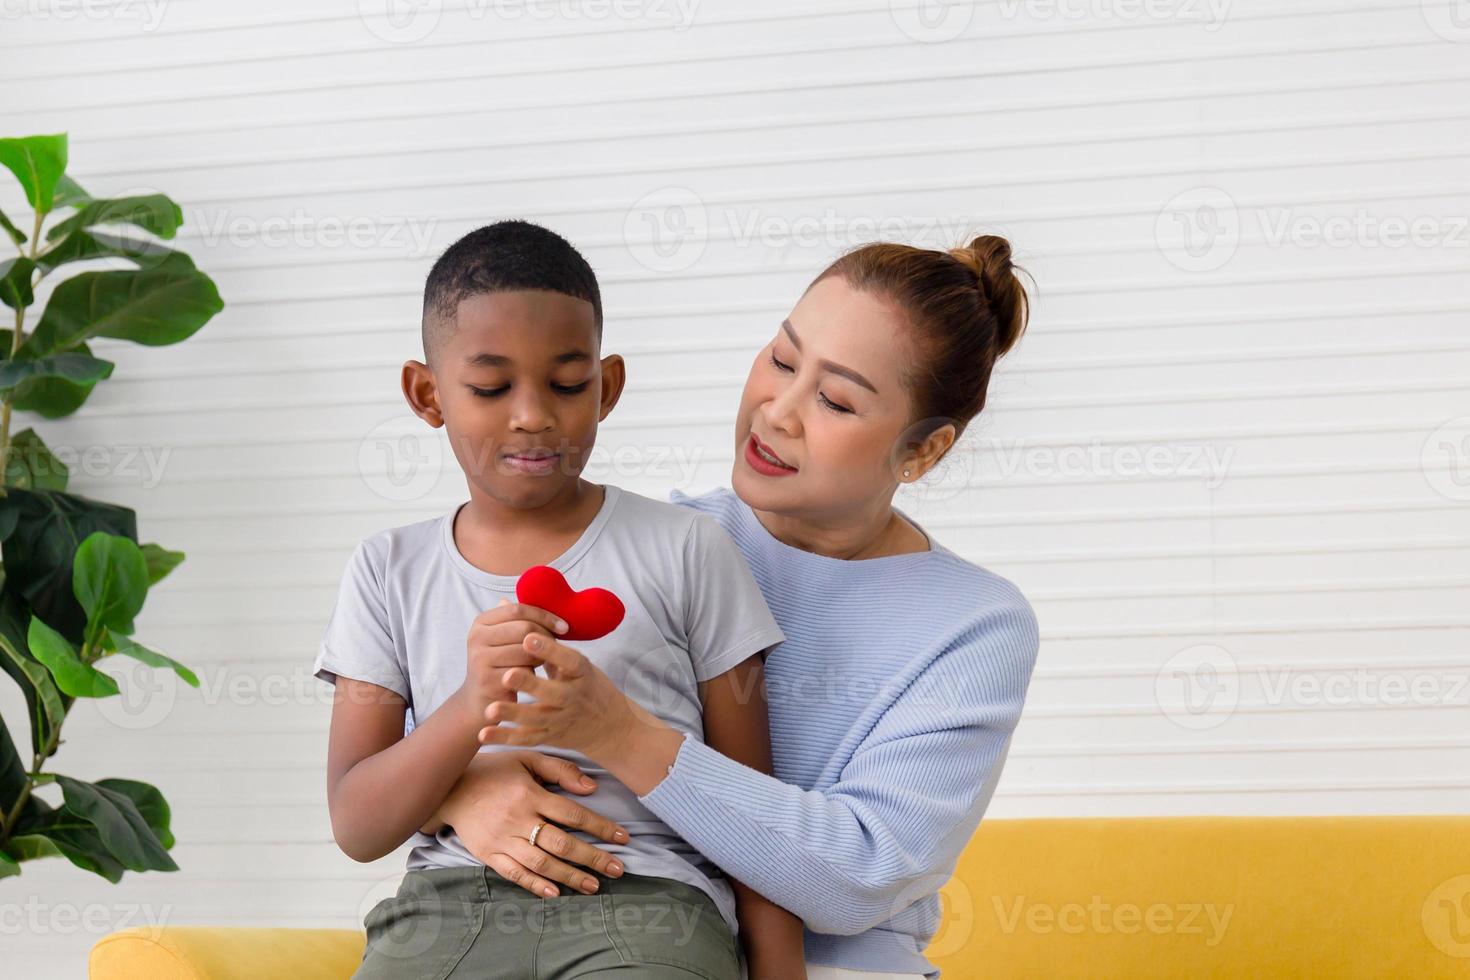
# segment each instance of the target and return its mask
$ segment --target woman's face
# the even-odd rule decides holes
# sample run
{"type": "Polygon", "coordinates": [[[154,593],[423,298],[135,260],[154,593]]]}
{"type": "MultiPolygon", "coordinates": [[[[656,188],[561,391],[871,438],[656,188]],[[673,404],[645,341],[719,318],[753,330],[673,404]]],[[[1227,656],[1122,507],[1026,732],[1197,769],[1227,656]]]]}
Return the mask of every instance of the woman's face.
{"type": "Polygon", "coordinates": [[[904,466],[900,439],[910,428],[912,405],[902,374],[912,357],[907,327],[896,309],[878,296],[853,289],[843,277],[833,275],[819,281],[808,290],[755,359],[743,391],[737,420],[732,489],[754,509],[813,519],[872,509],[873,501],[890,502],[904,466]],[[773,453],[785,466],[763,460],[757,447],[773,453]]]}

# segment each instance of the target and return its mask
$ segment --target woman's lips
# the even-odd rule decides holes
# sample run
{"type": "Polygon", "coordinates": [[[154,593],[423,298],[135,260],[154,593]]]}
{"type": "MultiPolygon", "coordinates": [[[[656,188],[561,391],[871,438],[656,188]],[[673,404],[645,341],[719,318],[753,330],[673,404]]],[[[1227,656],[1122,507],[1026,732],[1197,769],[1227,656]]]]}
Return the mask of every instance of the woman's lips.
{"type": "Polygon", "coordinates": [[[770,476],[788,476],[797,473],[797,468],[775,464],[763,457],[757,449],[757,437],[753,434],[746,440],[744,455],[745,460],[756,472],[770,476]]]}

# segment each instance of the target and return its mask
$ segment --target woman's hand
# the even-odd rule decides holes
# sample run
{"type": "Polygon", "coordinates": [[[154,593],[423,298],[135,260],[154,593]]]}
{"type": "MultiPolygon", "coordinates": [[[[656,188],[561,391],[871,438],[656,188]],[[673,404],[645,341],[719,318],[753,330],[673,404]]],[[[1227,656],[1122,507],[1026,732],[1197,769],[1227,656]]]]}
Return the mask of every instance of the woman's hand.
{"type": "Polygon", "coordinates": [[[507,690],[529,694],[535,702],[503,700],[490,703],[483,713],[488,726],[478,732],[481,743],[513,746],[552,745],[577,751],[606,765],[608,751],[644,723],[663,724],[617,688],[605,673],[578,651],[539,633],[526,636],[521,646],[532,657],[547,665],[547,679],[536,675],[529,666],[516,666],[506,670],[497,679],[507,690]]]}
{"type": "Polygon", "coordinates": [[[623,865],[610,854],[567,833],[562,827],[582,830],[611,843],[628,843],[628,831],[598,814],[542,786],[542,781],[556,784],[571,792],[585,794],[593,791],[596,784],[571,762],[539,752],[481,752],[473,759],[430,823],[449,824],[466,848],[481,862],[536,896],[554,897],[560,893],[552,881],[564,883],[587,895],[596,892],[596,880],[572,865],[594,869],[612,878],[623,874],[623,865]],[[533,827],[545,820],[534,847],[528,840],[533,827]]]}

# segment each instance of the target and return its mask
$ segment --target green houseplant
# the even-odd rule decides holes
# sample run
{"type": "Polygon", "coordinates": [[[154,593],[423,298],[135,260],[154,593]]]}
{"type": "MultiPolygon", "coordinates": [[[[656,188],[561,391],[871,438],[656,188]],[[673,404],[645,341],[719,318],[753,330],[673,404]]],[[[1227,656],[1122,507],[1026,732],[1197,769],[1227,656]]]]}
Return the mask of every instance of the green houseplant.
{"type": "Polygon", "coordinates": [[[17,178],[29,212],[18,223],[0,211],[0,245],[13,244],[16,256],[0,261],[0,301],[14,312],[14,329],[0,330],[0,556],[0,666],[22,690],[30,739],[0,718],[0,877],[19,874],[22,861],[56,855],[116,882],[125,870],[174,870],[168,805],[155,786],[125,778],[85,782],[45,770],[61,743],[62,724],[76,699],[117,696],[117,681],[94,666],[103,657],[125,655],[199,685],[191,670],[133,639],[134,621],[150,589],[184,559],[183,553],[138,542],[134,511],[67,492],[68,470],[31,428],[12,434],[12,411],[21,409],[52,420],[75,412],[115,365],[92,354],[87,341],[102,336],[156,347],[186,340],[223,307],[214,283],[183,253],[166,246],[182,222],[181,209],[162,193],[96,200],[66,174],[68,151],[66,134],[0,140],[0,163],[17,178]],[[42,282],[55,283],[33,330],[26,326],[42,282]],[[105,267],[72,274],[76,264],[101,259],[105,267]]]}

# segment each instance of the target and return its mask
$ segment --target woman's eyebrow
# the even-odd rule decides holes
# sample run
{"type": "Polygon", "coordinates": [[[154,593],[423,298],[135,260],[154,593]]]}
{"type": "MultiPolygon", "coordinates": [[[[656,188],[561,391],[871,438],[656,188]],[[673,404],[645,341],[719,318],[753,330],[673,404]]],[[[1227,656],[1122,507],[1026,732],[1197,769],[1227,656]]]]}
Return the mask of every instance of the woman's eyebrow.
{"type": "MultiPolygon", "coordinates": [[[[818,362],[819,367],[833,373],[846,377],[877,395],[877,388],[862,375],[854,370],[824,359],[818,362]]],[[[796,349],[801,352],[801,344],[789,320],[783,320],[781,327],[786,331],[796,349]]]]}

